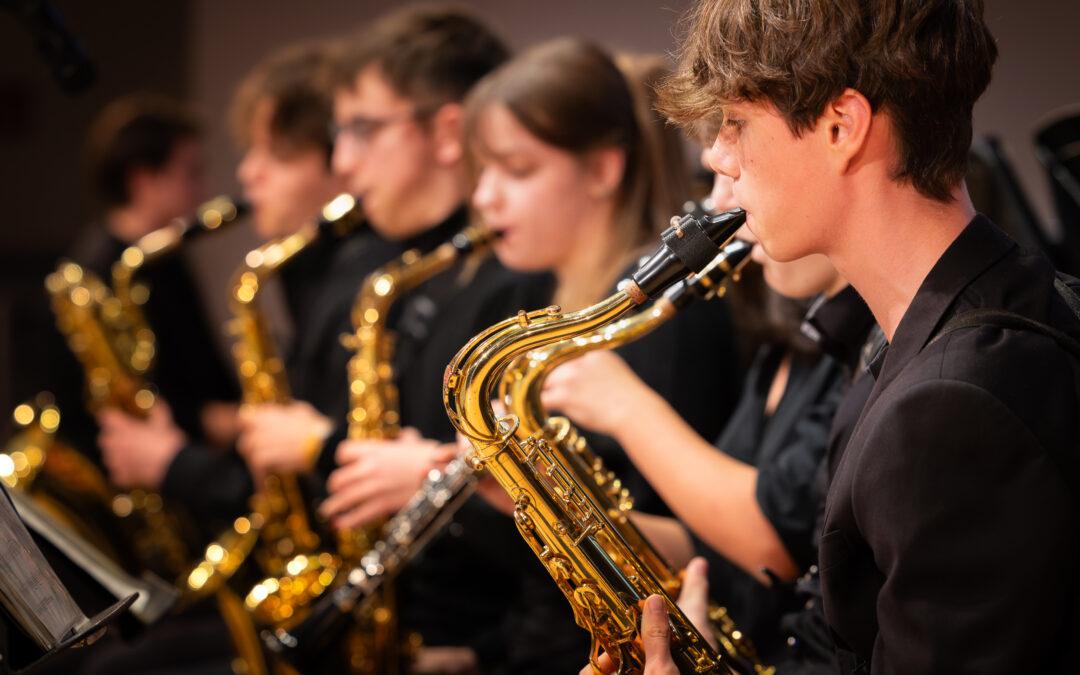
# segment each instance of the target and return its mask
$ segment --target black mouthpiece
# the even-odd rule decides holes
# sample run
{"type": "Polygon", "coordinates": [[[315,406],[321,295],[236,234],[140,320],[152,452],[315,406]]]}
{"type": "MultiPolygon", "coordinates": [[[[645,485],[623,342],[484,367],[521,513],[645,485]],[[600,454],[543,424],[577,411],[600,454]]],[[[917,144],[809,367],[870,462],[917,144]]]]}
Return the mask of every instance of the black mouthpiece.
{"type": "Polygon", "coordinates": [[[631,278],[646,296],[655,298],[674,282],[691,272],[696,273],[703,271],[721,254],[721,247],[729,241],[746,220],[746,213],[741,209],[736,209],[714,216],[696,218],[685,216],[673,220],[672,225],[662,233],[662,244],[639,268],[631,278]]]}

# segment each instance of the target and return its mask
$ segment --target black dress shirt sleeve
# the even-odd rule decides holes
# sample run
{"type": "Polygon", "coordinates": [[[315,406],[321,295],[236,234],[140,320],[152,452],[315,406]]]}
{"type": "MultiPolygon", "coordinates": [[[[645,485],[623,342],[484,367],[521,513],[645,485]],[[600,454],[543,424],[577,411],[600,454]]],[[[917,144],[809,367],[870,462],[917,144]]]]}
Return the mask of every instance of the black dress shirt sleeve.
{"type": "Polygon", "coordinates": [[[846,389],[845,382],[838,372],[820,392],[818,398],[810,402],[793,425],[787,442],[780,445],[767,461],[757,464],[758,473],[755,494],[760,508],[801,570],[807,569],[814,561],[815,553],[812,537],[817,515],[817,506],[823,499],[823,486],[818,479],[819,470],[828,444],[831,424],[846,389]]]}
{"type": "MultiPolygon", "coordinates": [[[[873,649],[872,673],[1032,673],[1052,646],[1077,637],[1059,635],[1070,601],[1078,543],[1071,500],[1061,472],[1029,428],[1003,403],[983,388],[955,380],[936,380],[912,387],[891,400],[866,438],[866,445],[877,449],[855,468],[851,497],[858,509],[859,525],[883,579],[873,613],[879,625],[873,649]],[[987,485],[996,485],[994,494],[985,494],[987,485]]],[[[821,554],[822,571],[842,569],[852,554],[843,538],[825,534],[821,554]]],[[[834,597],[845,595],[844,587],[829,588],[834,597]]]]}
{"type": "Polygon", "coordinates": [[[234,452],[193,444],[189,444],[180,450],[169,465],[162,486],[163,497],[183,505],[204,531],[211,536],[216,535],[223,526],[248,510],[248,500],[253,491],[253,481],[242,459],[234,452]]]}

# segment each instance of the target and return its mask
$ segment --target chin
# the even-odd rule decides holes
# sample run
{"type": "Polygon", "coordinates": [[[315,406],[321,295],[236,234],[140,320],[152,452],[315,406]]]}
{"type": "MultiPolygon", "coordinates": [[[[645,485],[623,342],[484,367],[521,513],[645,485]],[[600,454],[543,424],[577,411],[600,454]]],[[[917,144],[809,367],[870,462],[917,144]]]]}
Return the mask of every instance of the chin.
{"type": "Polygon", "coordinates": [[[544,271],[548,268],[540,264],[533,258],[522,252],[496,244],[494,251],[497,258],[502,266],[513,271],[524,272],[537,272],[544,271]]]}

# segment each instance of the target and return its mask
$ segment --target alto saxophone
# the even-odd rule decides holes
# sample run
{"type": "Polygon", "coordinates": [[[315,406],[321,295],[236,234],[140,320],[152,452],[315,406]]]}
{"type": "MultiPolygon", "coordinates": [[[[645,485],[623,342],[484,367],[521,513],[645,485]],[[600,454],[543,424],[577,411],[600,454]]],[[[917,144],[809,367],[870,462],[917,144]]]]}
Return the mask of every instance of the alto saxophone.
{"type": "MultiPolygon", "coordinates": [[[[387,331],[386,322],[390,309],[399,298],[453,265],[464,256],[485,255],[492,238],[491,232],[480,226],[469,226],[426,255],[414,249],[368,276],[358,294],[352,311],[353,333],[342,337],[344,344],[355,352],[348,365],[350,388],[350,410],[348,418],[348,437],[353,440],[393,439],[400,433],[400,411],[392,364],[395,337],[387,331]]],[[[352,595],[359,570],[370,570],[373,560],[385,551],[390,542],[404,543],[393,538],[407,534],[402,528],[410,516],[400,514],[391,520],[384,535],[384,522],[342,533],[338,546],[343,559],[358,566],[347,575],[344,584],[314,607],[310,616],[291,626],[279,625],[275,631],[264,632],[264,640],[271,649],[303,672],[312,671],[319,659],[359,621],[351,651],[352,672],[388,674],[398,672],[402,662],[392,595],[386,575],[380,577],[377,599],[371,586],[366,603],[354,613],[355,601],[344,608],[343,598],[352,595]]],[[[270,595],[274,605],[270,612],[280,625],[285,618],[273,610],[296,604],[270,595]]],[[[270,580],[271,589],[288,587],[282,580],[270,580]]],[[[415,499],[403,509],[404,514],[419,506],[415,499]]]]}
{"type": "MultiPolygon", "coordinates": [[[[501,398],[518,421],[515,437],[524,444],[532,437],[542,437],[562,464],[575,472],[577,480],[592,492],[593,499],[605,509],[611,525],[634,551],[638,561],[649,569],[671,597],[679,597],[681,578],[636,526],[628,515],[633,506],[633,498],[618,478],[593,451],[586,440],[566,417],[548,417],[541,402],[542,387],[549,373],[560,365],[590,351],[615,348],[644,337],[693,302],[724,295],[727,281],[737,282],[753,247],[736,239],[703,271],[673,286],[648,309],[589,334],[563,341],[529,352],[508,368],[501,381],[501,398]]],[[[753,645],[736,626],[724,607],[711,604],[708,611],[714,636],[740,672],[770,675],[774,669],[762,664],[753,645]]],[[[627,574],[634,574],[633,561],[624,567],[627,574]]]]}
{"type": "MultiPolygon", "coordinates": [[[[307,508],[296,475],[269,475],[251,499],[251,512],[234,520],[232,526],[206,547],[202,560],[185,575],[185,590],[189,597],[202,597],[218,590],[249,560],[259,540],[263,540],[259,563],[265,575],[279,577],[288,574],[317,578],[331,576],[339,563],[333,554],[318,551],[320,538],[309,522],[307,508]]],[[[323,208],[321,220],[309,224],[294,234],[274,240],[248,253],[235,276],[230,301],[233,317],[230,329],[237,339],[233,349],[245,404],[286,403],[291,399],[284,365],[258,305],[259,293],[264,283],[318,238],[325,229],[349,230],[361,223],[361,208],[350,195],[341,194],[323,208]]],[[[261,600],[257,592],[248,594],[245,603],[249,610],[261,600]]]]}
{"type": "MultiPolygon", "coordinates": [[[[154,337],[139,307],[125,307],[97,276],[70,262],[64,262],[46,280],[57,324],[85,371],[89,408],[95,412],[112,406],[133,416],[145,418],[154,403],[155,395],[145,377],[153,362],[154,337]]],[[[136,569],[148,569],[166,578],[175,578],[187,563],[187,545],[181,535],[180,523],[173,514],[166,511],[161,496],[154,492],[140,489],[124,492],[116,491],[92,463],[53,445],[53,455],[64,455],[64,461],[50,464],[68,467],[67,477],[85,486],[94,486],[93,490],[110,505],[113,516],[125,524],[136,569]]]]}
{"type": "Polygon", "coordinates": [[[645,655],[637,638],[641,602],[656,593],[667,600],[673,658],[682,673],[735,673],[733,660],[716,652],[676,605],[661,581],[640,559],[612,522],[605,508],[540,434],[519,442],[515,435],[519,421],[511,414],[498,418],[491,405],[503,373],[518,357],[540,347],[595,331],[651,297],[655,298],[683,274],[702,271],[719,252],[714,241],[726,241],[745,220],[745,213],[739,210],[699,220],[684,216],[663,234],[663,243],[613,295],[584,310],[563,315],[557,307],[524,313],[490,327],[469,341],[448,365],[444,381],[444,400],[451,422],[472,443],[474,462],[486,469],[515,502],[514,517],[519,530],[570,602],[578,624],[592,634],[591,664],[598,673],[600,652],[608,653],[619,673],[642,673],[645,655]]]}

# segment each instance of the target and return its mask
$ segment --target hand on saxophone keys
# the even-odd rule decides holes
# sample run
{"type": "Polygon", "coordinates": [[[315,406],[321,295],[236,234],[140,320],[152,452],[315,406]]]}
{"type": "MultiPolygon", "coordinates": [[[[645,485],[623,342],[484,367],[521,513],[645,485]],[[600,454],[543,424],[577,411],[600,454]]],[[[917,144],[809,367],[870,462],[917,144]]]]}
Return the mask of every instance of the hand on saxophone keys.
{"type": "Polygon", "coordinates": [[[420,487],[431,470],[441,467],[458,455],[457,446],[423,438],[416,430],[406,428],[394,440],[344,441],[339,445],[335,457],[339,468],[330,474],[326,485],[330,495],[322,504],[319,511],[338,529],[350,529],[359,527],[395,513],[407,504],[420,487]]]}
{"type": "Polygon", "coordinates": [[[239,412],[240,434],[237,441],[237,449],[246,461],[257,485],[261,484],[264,477],[269,474],[280,473],[284,474],[308,472],[312,469],[317,457],[312,451],[313,444],[320,449],[322,442],[332,431],[333,423],[308,403],[301,401],[294,401],[283,404],[244,405],[239,412]]]}
{"type": "MultiPolygon", "coordinates": [[[[665,601],[657,594],[646,599],[643,606],[639,639],[645,652],[645,667],[641,675],[679,675],[679,671],[671,656],[670,645],[670,631],[665,601]]],[[[595,666],[591,664],[587,665],[580,671],[580,675],[610,675],[615,672],[615,665],[607,654],[601,654],[595,666]]]]}
{"type": "Polygon", "coordinates": [[[105,408],[97,416],[100,427],[98,442],[111,481],[118,487],[159,489],[171,461],[187,442],[186,435],[174,424],[170,407],[159,397],[145,419],[139,419],[115,408],[105,408]]]}
{"type": "MultiPolygon", "coordinates": [[[[670,650],[670,630],[665,600],[656,594],[647,598],[643,606],[639,637],[645,652],[645,667],[642,675],[678,675],[679,671],[672,658],[670,650]]],[[[707,563],[704,558],[696,557],[690,561],[683,573],[683,585],[678,601],[679,607],[715,649],[717,645],[709,625],[708,612],[708,594],[707,563]]],[[[602,654],[598,660],[600,675],[610,675],[616,669],[607,654],[602,654]]],[[[590,663],[581,670],[580,675],[596,675],[598,671],[590,663]]]]}

